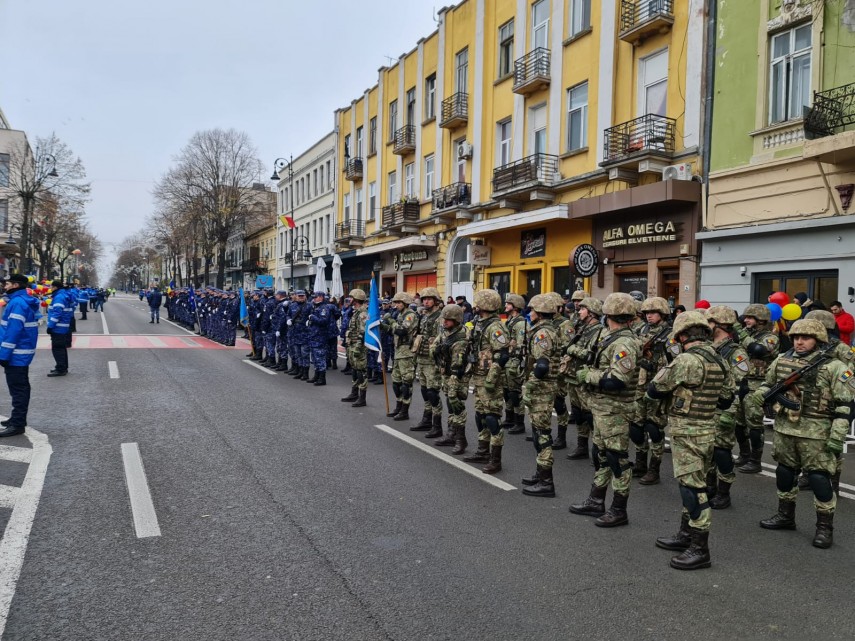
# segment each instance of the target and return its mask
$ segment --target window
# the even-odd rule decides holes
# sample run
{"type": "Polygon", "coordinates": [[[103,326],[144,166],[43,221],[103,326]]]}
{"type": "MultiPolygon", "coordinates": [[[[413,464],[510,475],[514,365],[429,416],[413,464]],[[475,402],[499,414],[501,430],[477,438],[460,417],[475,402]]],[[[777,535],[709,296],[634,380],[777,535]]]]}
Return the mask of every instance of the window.
{"type": "Polygon", "coordinates": [[[424,109],[425,113],[425,119],[427,120],[435,118],[436,82],[436,75],[432,74],[425,79],[425,105],[424,109]]]}
{"type": "Polygon", "coordinates": [[[333,180],[333,176],[331,168],[331,161],[327,161],[326,166],[327,170],[328,184],[329,188],[333,188],[334,183],[333,180]]]}
{"type": "Polygon", "coordinates": [[[283,193],[282,208],[282,213],[286,212],[286,208],[289,208],[289,188],[285,188],[283,193]]]}
{"type": "Polygon", "coordinates": [[[10,154],[0,153],[0,187],[9,188],[10,166],[10,154]]]}
{"type": "Polygon", "coordinates": [[[416,101],[415,94],[416,92],[415,88],[410,88],[406,94],[406,125],[413,125],[415,121],[415,105],[416,101]]]}
{"type": "Polygon", "coordinates": [[[496,166],[503,166],[509,164],[511,159],[511,142],[512,124],[511,119],[497,124],[497,143],[496,166]]]}
{"type": "Polygon", "coordinates": [[[389,115],[389,141],[394,141],[396,132],[398,127],[397,125],[398,119],[398,105],[397,100],[390,102],[389,115]]]}
{"type": "Polygon", "coordinates": [[[355,190],[355,216],[357,221],[361,221],[363,214],[363,192],[361,188],[355,190]]]}
{"type": "Polygon", "coordinates": [[[770,124],[802,117],[803,108],[810,104],[812,23],[804,25],[773,36],[771,44],[770,93],[770,124]]]}
{"type": "Polygon", "coordinates": [[[324,232],[324,221],[323,217],[318,219],[318,232],[319,244],[322,245],[325,243],[324,232]]]}
{"type": "Polygon", "coordinates": [[[811,271],[772,273],[754,273],[753,278],[753,290],[757,300],[765,299],[771,292],[782,291],[787,293],[792,298],[798,292],[806,292],[810,300],[828,302],[838,299],[839,275],[837,269],[828,271],[811,271]]]}
{"type": "Polygon", "coordinates": [[[456,55],[456,65],[455,88],[456,92],[466,93],[468,85],[468,48],[465,48],[456,55]]]}
{"type": "Polygon", "coordinates": [[[363,154],[363,127],[359,127],[356,132],[356,140],[355,157],[362,158],[363,154]]]}
{"type": "Polygon", "coordinates": [[[650,114],[665,116],[666,112],[668,73],[668,49],[640,60],[640,69],[639,80],[641,85],[639,89],[639,116],[650,114]]]}
{"type": "Polygon", "coordinates": [[[529,117],[529,154],[542,154],[546,153],[547,123],[547,114],[546,105],[541,105],[530,110],[529,117]]]}
{"type": "Polygon", "coordinates": [[[567,151],[573,151],[581,149],[587,146],[588,104],[588,83],[586,82],[568,90],[568,115],[567,130],[568,134],[567,151]]]}
{"type": "Polygon", "coordinates": [[[326,214],[326,226],[325,226],[327,233],[327,242],[331,242],[333,239],[330,216],[330,214],[326,214]]]}
{"type": "Polygon", "coordinates": [[[377,149],[377,116],[370,118],[369,127],[369,154],[375,154],[377,149]]]}
{"type": "Polygon", "coordinates": [[[434,187],[434,155],[430,155],[424,158],[425,168],[425,199],[428,199],[432,198],[432,194],[434,187]]]}
{"type": "Polygon", "coordinates": [[[510,20],[499,28],[499,43],[498,47],[499,53],[498,57],[499,61],[498,77],[503,77],[512,73],[513,69],[514,41],[514,21],[510,20]]]}
{"type": "Polygon", "coordinates": [[[351,141],[351,135],[349,134],[344,137],[344,154],[345,158],[349,158],[352,156],[351,141]]]}
{"type": "Polygon", "coordinates": [[[415,170],[414,163],[405,164],[405,195],[409,198],[416,196],[415,191],[415,170]]]}
{"type": "Polygon", "coordinates": [[[371,182],[369,185],[367,220],[371,221],[375,219],[376,203],[376,196],[377,186],[376,182],[371,182]]]}
{"type": "Polygon", "coordinates": [[[470,242],[467,238],[457,242],[453,253],[452,272],[452,283],[470,282],[472,280],[471,273],[471,266],[468,259],[468,249],[470,242]]]}
{"type": "Polygon", "coordinates": [[[322,164],[319,168],[319,177],[320,189],[321,193],[323,193],[325,189],[324,176],[324,167],[322,164]]]}
{"type": "Polygon", "coordinates": [[[531,40],[532,49],[549,47],[549,0],[540,0],[532,6],[532,42],[531,40]]]}
{"type": "Polygon", "coordinates": [[[313,169],[313,196],[316,197],[318,196],[318,173],[316,168],[314,171],[313,169]]]}
{"type": "Polygon", "coordinates": [[[388,203],[391,204],[398,200],[397,177],[396,170],[388,173],[388,203]]]}
{"type": "MultiPolygon", "coordinates": [[[[457,161],[457,182],[466,183],[466,159],[458,156],[457,161]]],[[[462,139],[455,142],[454,149],[456,149],[460,144],[465,142],[465,139],[462,139]]]]}
{"type": "Polygon", "coordinates": [[[312,243],[313,247],[318,245],[318,237],[317,220],[313,220],[315,221],[312,221],[312,243]]]}
{"type": "Polygon", "coordinates": [[[8,225],[9,222],[8,217],[8,200],[0,200],[0,229],[4,233],[8,233],[9,230],[8,225]]]}
{"type": "Polygon", "coordinates": [[[571,0],[570,7],[570,36],[572,37],[591,28],[591,0],[571,0]]]}
{"type": "Polygon", "coordinates": [[[344,195],[344,221],[347,222],[350,220],[351,204],[351,195],[349,192],[344,195]]]}

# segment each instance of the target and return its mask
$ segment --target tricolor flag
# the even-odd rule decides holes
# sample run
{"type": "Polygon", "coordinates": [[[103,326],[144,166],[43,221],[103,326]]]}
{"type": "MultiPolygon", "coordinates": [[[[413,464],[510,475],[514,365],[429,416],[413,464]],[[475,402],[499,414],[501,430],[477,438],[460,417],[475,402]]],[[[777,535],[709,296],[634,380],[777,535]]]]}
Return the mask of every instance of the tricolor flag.
{"type": "Polygon", "coordinates": [[[293,218],[289,216],[285,215],[279,215],[279,219],[283,226],[285,226],[290,229],[295,229],[296,225],[293,218]]]}
{"type": "Polygon", "coordinates": [[[366,326],[364,342],[367,348],[373,351],[380,352],[381,346],[379,333],[380,317],[380,306],[376,283],[373,272],[372,271],[370,288],[368,314],[368,321],[366,326]]]}

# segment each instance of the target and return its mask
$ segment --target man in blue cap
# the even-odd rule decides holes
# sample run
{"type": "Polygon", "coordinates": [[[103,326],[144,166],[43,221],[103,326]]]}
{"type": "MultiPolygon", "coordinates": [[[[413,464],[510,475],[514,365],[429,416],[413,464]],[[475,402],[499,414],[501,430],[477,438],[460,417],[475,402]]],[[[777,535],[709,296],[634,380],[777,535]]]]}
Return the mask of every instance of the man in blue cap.
{"type": "Polygon", "coordinates": [[[8,297],[8,302],[3,310],[2,322],[0,322],[0,365],[5,369],[5,376],[11,399],[12,409],[10,419],[0,422],[4,429],[0,433],[0,437],[13,436],[25,432],[31,388],[28,376],[29,366],[35,355],[38,337],[37,320],[39,305],[38,299],[30,295],[26,290],[29,284],[27,277],[21,274],[13,274],[4,284],[5,293],[8,297]]]}
{"type": "Polygon", "coordinates": [[[289,327],[289,339],[292,343],[292,353],[298,365],[294,376],[299,380],[309,380],[309,352],[307,330],[307,323],[312,305],[306,301],[306,290],[297,290],[295,294],[296,303],[291,309],[291,323],[289,327]]]}
{"type": "Polygon", "coordinates": [[[55,362],[55,368],[48,373],[48,377],[66,376],[68,369],[68,356],[67,349],[71,343],[71,322],[74,312],[74,296],[63,284],[61,280],[53,280],[52,285],[51,303],[48,314],[47,332],[51,337],[51,349],[55,362]]]}
{"type": "Polygon", "coordinates": [[[328,361],[327,346],[331,317],[329,307],[326,302],[326,298],[324,292],[314,292],[312,300],[313,306],[308,318],[308,338],[307,343],[311,352],[311,361],[315,368],[314,377],[305,380],[318,386],[326,384],[326,373],[328,361]]]}

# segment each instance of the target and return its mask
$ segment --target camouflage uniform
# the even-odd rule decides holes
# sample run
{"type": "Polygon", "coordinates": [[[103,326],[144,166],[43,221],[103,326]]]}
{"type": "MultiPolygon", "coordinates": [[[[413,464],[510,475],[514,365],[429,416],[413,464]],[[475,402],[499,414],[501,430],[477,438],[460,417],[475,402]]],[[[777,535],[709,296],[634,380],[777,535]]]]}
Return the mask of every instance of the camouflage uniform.
{"type": "Polygon", "coordinates": [[[417,372],[421,393],[425,406],[421,423],[409,429],[413,431],[431,430],[425,436],[429,438],[435,438],[442,435],[442,406],[440,396],[442,381],[440,372],[430,353],[431,345],[440,332],[441,299],[438,292],[435,288],[429,287],[421,290],[420,295],[423,301],[428,298],[434,299],[436,306],[431,310],[418,317],[418,324],[416,338],[413,347],[416,357],[417,372]]]}
{"type": "Polygon", "coordinates": [[[368,314],[365,305],[366,296],[364,291],[360,289],[355,289],[350,292],[350,297],[355,301],[362,302],[358,307],[355,303],[345,336],[345,345],[348,362],[352,370],[352,378],[353,382],[351,394],[341,400],[345,402],[354,401],[352,407],[362,407],[366,405],[367,375],[367,349],[365,345],[365,331],[368,318],[368,314]]]}
{"type": "Polygon", "coordinates": [[[509,351],[510,358],[504,368],[505,377],[504,384],[505,411],[506,419],[502,426],[511,434],[519,434],[525,431],[524,419],[525,415],[522,403],[522,388],[525,374],[523,358],[528,328],[528,322],[521,312],[525,305],[525,301],[521,296],[509,293],[506,297],[506,303],[512,305],[515,311],[510,312],[506,324],[508,334],[510,338],[509,351]]]}
{"type": "Polygon", "coordinates": [[[467,417],[466,400],[468,396],[470,375],[468,359],[469,339],[467,330],[463,324],[463,309],[455,305],[447,305],[440,314],[443,320],[453,320],[458,324],[452,329],[443,328],[430,347],[431,354],[442,377],[442,388],[446,396],[446,403],[449,415],[446,435],[434,442],[438,446],[454,446],[453,454],[462,454],[468,445],[465,434],[465,429],[467,417]]]}
{"type": "Polygon", "coordinates": [[[729,369],[707,339],[710,333],[710,328],[704,314],[693,311],[681,314],[674,323],[674,337],[684,336],[684,351],[656,375],[650,385],[645,400],[650,405],[664,403],[668,417],[672,443],[674,474],[678,481],[683,505],[680,530],[674,537],[662,537],[656,540],[657,546],[669,550],[682,550],[681,554],[671,559],[671,566],[677,569],[696,569],[710,566],[708,539],[712,513],[708,502],[706,490],[706,474],[713,457],[715,437],[715,417],[718,410],[730,404],[734,396],[735,386],[729,369]]]}
{"type": "Polygon", "coordinates": [[[380,322],[380,328],[394,335],[395,348],[392,375],[392,385],[396,398],[396,408],[386,415],[396,420],[407,420],[409,416],[409,407],[412,396],[412,386],[415,375],[414,353],[411,348],[418,326],[418,315],[408,307],[412,302],[412,297],[404,292],[398,292],[393,299],[392,303],[402,303],[404,306],[394,321],[387,316],[380,322]]]}
{"type": "MultiPolygon", "coordinates": [[[[566,435],[571,418],[566,399],[568,392],[568,378],[560,371],[556,380],[556,394],[553,407],[557,417],[557,437],[553,444],[553,450],[566,449],[566,435]]],[[[556,332],[558,353],[563,356],[576,331],[574,321],[557,312],[553,319],[556,332]]],[[[558,293],[550,293],[556,304],[556,309],[564,303],[558,293]]]]}

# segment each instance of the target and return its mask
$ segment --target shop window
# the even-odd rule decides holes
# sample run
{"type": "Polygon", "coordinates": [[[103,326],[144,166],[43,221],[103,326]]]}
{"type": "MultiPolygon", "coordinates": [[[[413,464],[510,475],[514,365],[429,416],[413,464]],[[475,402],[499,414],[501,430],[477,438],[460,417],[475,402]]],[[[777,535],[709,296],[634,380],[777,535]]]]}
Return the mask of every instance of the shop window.
{"type": "Polygon", "coordinates": [[[493,273],[489,275],[489,287],[497,291],[501,295],[503,302],[507,293],[510,293],[511,289],[510,284],[511,275],[510,272],[501,272],[497,273],[493,273]]]}
{"type": "Polygon", "coordinates": [[[525,295],[527,301],[536,295],[542,293],[542,270],[538,268],[539,269],[529,270],[521,272],[524,279],[525,295]]]}
{"type": "Polygon", "coordinates": [[[414,294],[426,287],[436,287],[437,281],[437,276],[435,272],[430,273],[404,275],[404,291],[414,295],[414,294]]]}
{"type": "Polygon", "coordinates": [[[637,272],[618,275],[618,281],[619,287],[617,291],[625,293],[629,293],[633,291],[640,291],[646,298],[648,290],[648,277],[646,272],[637,272]]]}
{"type": "Polygon", "coordinates": [[[553,269],[553,290],[561,295],[570,294],[574,291],[574,287],[569,265],[564,267],[557,267],[553,269]]]}
{"type": "Polygon", "coordinates": [[[830,303],[838,298],[839,292],[838,288],[839,284],[838,274],[837,270],[827,271],[769,273],[754,274],[752,302],[765,303],[772,292],[784,291],[792,298],[796,293],[805,292],[813,302],[822,302],[827,308],[830,303]]]}

